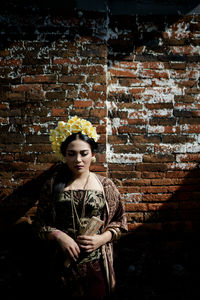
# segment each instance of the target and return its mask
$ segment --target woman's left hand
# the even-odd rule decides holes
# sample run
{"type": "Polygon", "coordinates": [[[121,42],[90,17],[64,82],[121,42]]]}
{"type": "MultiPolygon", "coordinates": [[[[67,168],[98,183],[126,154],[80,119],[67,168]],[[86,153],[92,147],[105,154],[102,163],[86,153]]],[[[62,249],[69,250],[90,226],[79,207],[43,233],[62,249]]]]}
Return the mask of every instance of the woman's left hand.
{"type": "Polygon", "coordinates": [[[107,231],[103,233],[104,234],[90,236],[84,235],[78,236],[77,238],[77,242],[80,248],[81,249],[86,252],[91,252],[95,250],[104,244],[105,244],[110,241],[112,237],[112,233],[109,231],[107,231]]]}

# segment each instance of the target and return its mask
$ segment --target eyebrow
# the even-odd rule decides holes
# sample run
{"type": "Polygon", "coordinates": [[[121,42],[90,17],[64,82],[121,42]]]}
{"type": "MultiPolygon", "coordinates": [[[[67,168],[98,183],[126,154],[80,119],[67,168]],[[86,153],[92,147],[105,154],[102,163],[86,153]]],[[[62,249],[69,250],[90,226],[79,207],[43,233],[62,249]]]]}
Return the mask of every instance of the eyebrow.
{"type": "MultiPolygon", "coordinates": [[[[67,150],[67,152],[71,152],[76,153],[74,152],[78,152],[80,151],[70,150],[71,149],[67,150]]],[[[81,150],[80,153],[83,152],[89,152],[89,150],[87,149],[83,150],[81,150]]]]}

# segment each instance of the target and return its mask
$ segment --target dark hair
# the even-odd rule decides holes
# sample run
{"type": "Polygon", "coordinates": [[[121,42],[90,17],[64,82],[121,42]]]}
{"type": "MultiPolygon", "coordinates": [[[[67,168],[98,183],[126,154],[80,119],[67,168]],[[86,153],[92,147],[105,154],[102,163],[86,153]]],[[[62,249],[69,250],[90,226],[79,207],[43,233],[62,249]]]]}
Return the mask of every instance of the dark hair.
{"type": "MultiPolygon", "coordinates": [[[[58,200],[61,193],[64,189],[67,183],[71,178],[72,174],[71,171],[66,164],[61,163],[61,167],[54,180],[53,187],[53,198],[55,203],[58,200]]],[[[75,133],[66,138],[66,139],[61,145],[60,149],[63,156],[66,156],[66,149],[69,144],[70,143],[75,140],[79,139],[83,141],[88,143],[90,145],[91,149],[92,152],[96,152],[98,148],[98,143],[93,140],[95,139],[90,138],[86,135],[85,135],[80,132],[76,133],[75,133]]]]}
{"type": "Polygon", "coordinates": [[[60,149],[63,156],[66,156],[66,149],[69,144],[70,143],[75,140],[79,139],[83,141],[88,143],[90,145],[91,149],[92,152],[96,152],[98,148],[98,143],[94,141],[94,139],[93,138],[89,138],[88,136],[83,134],[80,132],[76,133],[75,133],[67,137],[65,141],[62,143],[60,149]]]}

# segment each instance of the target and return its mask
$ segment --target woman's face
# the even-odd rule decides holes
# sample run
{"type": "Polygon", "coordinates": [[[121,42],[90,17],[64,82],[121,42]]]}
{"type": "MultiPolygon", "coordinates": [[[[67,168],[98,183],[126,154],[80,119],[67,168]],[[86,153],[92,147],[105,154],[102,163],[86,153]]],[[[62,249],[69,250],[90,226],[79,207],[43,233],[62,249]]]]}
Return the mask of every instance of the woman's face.
{"type": "Polygon", "coordinates": [[[74,175],[78,175],[89,171],[90,166],[92,157],[93,155],[90,145],[86,142],[79,139],[77,139],[68,144],[67,148],[66,149],[66,162],[68,166],[74,175]]]}

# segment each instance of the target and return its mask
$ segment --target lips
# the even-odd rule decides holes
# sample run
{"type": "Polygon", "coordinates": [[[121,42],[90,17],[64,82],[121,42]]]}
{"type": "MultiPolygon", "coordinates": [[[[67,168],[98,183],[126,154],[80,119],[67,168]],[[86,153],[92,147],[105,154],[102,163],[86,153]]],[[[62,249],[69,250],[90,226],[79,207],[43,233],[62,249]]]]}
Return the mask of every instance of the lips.
{"type": "Polygon", "coordinates": [[[75,168],[80,169],[84,167],[81,165],[76,165],[75,168]]]}

